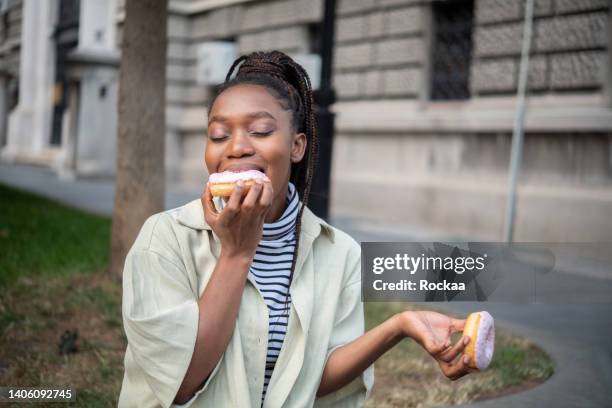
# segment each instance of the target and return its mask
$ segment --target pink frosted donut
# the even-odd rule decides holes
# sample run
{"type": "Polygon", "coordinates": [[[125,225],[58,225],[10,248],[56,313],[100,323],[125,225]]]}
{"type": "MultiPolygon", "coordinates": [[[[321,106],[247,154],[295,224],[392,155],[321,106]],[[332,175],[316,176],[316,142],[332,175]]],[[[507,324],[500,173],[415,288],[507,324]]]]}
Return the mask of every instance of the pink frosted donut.
{"type": "Polygon", "coordinates": [[[256,179],[266,180],[267,176],[263,173],[257,170],[249,170],[245,171],[239,172],[226,171],[219,173],[213,173],[209,175],[209,185],[212,196],[222,196],[227,197],[231,196],[237,181],[242,180],[244,181],[244,193],[246,193],[255,182],[256,179]]]}
{"type": "Polygon", "coordinates": [[[211,183],[234,183],[240,180],[246,180],[265,179],[265,174],[260,171],[256,170],[248,170],[246,171],[238,172],[226,171],[219,173],[214,173],[210,174],[208,181],[211,183]]]}
{"type": "Polygon", "coordinates": [[[470,341],[465,350],[464,354],[470,357],[469,366],[481,370],[487,369],[492,359],[494,351],[495,336],[494,319],[489,313],[485,311],[471,313],[467,319],[464,327],[463,336],[470,336],[470,341]]]}

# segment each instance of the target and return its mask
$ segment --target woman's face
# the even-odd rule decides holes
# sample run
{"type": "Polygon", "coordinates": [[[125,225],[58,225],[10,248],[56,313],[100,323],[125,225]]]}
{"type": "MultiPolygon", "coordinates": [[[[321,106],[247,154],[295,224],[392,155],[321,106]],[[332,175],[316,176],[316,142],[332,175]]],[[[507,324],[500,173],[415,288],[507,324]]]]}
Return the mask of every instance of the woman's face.
{"type": "Polygon", "coordinates": [[[216,99],[208,115],[208,134],[205,152],[205,161],[209,173],[228,171],[241,171],[255,169],[263,172],[270,178],[274,192],[273,204],[266,218],[266,223],[280,218],[284,209],[291,164],[302,160],[306,146],[306,136],[302,133],[294,133],[291,126],[292,112],[284,110],[277,100],[262,85],[242,84],[232,87],[222,92],[216,99]]]}

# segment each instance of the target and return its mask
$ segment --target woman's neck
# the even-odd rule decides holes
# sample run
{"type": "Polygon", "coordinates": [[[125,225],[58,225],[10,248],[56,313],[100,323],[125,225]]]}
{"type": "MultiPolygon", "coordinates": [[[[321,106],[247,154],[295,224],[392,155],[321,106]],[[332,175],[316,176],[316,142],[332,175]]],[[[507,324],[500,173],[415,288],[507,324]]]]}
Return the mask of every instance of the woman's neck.
{"type": "Polygon", "coordinates": [[[276,194],[273,200],[272,205],[270,209],[266,215],[264,222],[267,223],[272,223],[278,220],[283,214],[286,208],[287,202],[288,186],[286,183],[284,187],[280,192],[276,194]]]}

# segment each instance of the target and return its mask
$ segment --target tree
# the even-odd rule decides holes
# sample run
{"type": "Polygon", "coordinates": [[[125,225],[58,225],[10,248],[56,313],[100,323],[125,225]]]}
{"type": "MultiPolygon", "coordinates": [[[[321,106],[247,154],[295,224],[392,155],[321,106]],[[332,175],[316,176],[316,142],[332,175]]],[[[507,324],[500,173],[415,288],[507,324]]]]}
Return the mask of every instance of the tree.
{"type": "Polygon", "coordinates": [[[165,139],[166,36],[167,26],[167,0],[126,0],[125,16],[121,48],[122,52],[119,83],[116,186],[112,226],[111,259],[110,272],[116,279],[121,279],[125,257],[143,223],[151,215],[164,209],[165,193],[165,167],[164,163],[165,139]]]}

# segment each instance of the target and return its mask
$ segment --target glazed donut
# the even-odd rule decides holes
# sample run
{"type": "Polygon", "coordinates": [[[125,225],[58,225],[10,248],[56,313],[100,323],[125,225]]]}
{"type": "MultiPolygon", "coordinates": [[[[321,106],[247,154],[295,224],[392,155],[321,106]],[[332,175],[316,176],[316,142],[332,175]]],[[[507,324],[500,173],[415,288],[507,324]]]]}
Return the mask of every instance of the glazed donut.
{"type": "Polygon", "coordinates": [[[463,331],[463,336],[470,336],[470,341],[465,349],[464,354],[470,357],[468,366],[479,370],[483,370],[487,368],[492,360],[494,349],[495,336],[494,319],[489,313],[485,311],[470,313],[467,319],[463,331]]]}
{"type": "Polygon", "coordinates": [[[244,191],[247,192],[257,179],[265,180],[267,178],[265,174],[257,170],[249,170],[245,171],[239,172],[226,171],[219,173],[211,173],[208,180],[211,193],[214,196],[229,197],[232,193],[236,185],[236,181],[243,180],[244,182],[244,191]]]}

